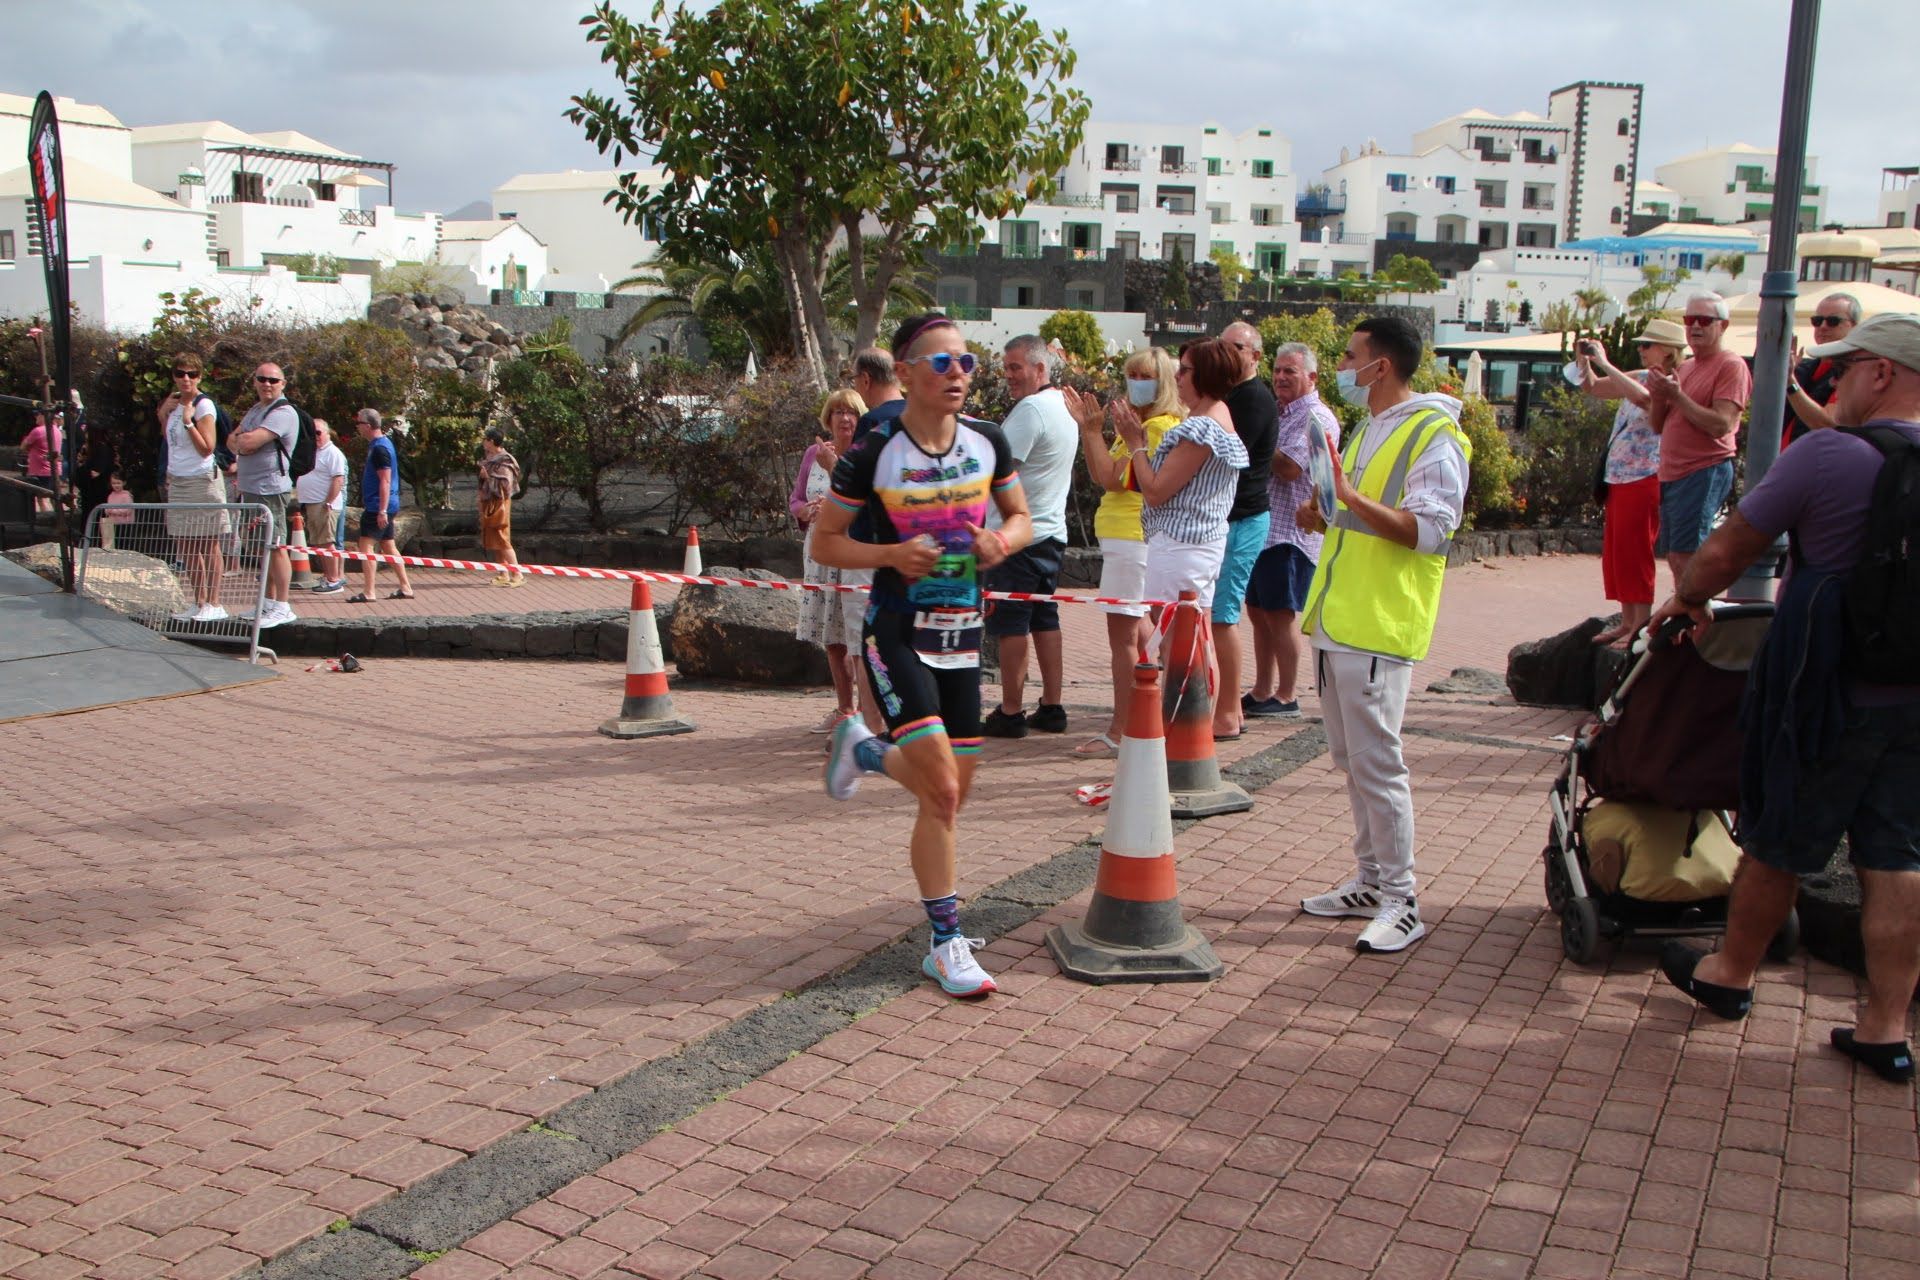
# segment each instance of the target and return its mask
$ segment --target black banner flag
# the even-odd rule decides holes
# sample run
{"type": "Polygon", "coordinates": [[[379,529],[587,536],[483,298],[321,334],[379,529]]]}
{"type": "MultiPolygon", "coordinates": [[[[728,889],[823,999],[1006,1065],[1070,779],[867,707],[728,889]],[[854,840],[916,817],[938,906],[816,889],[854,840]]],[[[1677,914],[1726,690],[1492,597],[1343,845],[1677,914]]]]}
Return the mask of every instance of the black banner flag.
{"type": "Polygon", "coordinates": [[[66,197],[58,123],[52,95],[44,90],[37,97],[30,121],[27,158],[32,182],[34,220],[38,222],[48,301],[48,327],[52,345],[52,371],[55,399],[63,405],[68,403],[71,388],[70,301],[66,197]]]}

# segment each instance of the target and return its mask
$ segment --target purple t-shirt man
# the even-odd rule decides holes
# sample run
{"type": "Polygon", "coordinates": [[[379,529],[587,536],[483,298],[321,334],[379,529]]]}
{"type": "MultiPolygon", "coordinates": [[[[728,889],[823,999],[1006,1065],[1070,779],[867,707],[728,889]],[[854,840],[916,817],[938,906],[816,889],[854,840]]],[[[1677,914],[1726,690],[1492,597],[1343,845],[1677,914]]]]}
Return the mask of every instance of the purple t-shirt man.
{"type": "MultiPolygon", "coordinates": [[[[1884,457],[1870,442],[1840,431],[1820,430],[1803,433],[1737,505],[1741,516],[1757,531],[1776,538],[1791,528],[1795,532],[1800,555],[1809,567],[1836,572],[1853,568],[1865,547],[1867,511],[1884,457]]],[[[1911,686],[1875,686],[1857,682],[1850,687],[1857,704],[1873,705],[1920,700],[1920,692],[1911,686]]],[[[1920,423],[1878,418],[1864,425],[1890,425],[1920,443],[1920,423]]]]}

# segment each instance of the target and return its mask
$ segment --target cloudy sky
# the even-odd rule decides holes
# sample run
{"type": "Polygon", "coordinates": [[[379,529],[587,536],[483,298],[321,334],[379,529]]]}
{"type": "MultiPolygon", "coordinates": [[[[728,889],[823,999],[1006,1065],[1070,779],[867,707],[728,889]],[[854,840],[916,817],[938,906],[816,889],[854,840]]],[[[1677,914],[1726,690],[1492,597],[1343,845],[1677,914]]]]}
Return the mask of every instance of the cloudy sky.
{"type": "MultiPolygon", "coordinates": [[[[1527,0],[1215,0],[1203,5],[1150,0],[1027,0],[1040,22],[1067,30],[1081,60],[1073,83],[1091,96],[1096,119],[1142,123],[1216,121],[1230,131],[1269,124],[1293,139],[1295,172],[1303,182],[1372,136],[1388,151],[1405,150],[1411,132],[1466,107],[1544,112],[1550,90],[1582,78],[1644,83],[1643,178],[1661,161],[1713,144],[1775,145],[1790,0],[1620,0],[1584,5],[1527,0]]],[[[448,211],[479,198],[513,174],[605,163],[562,116],[571,94],[609,84],[577,22],[586,0],[69,0],[48,4],[0,0],[10,36],[0,47],[0,89],[29,94],[41,89],[105,106],[129,126],[216,117],[246,130],[297,129],[358,155],[399,165],[395,188],[402,209],[448,211]]],[[[1883,166],[1920,163],[1920,98],[1909,81],[1920,0],[1825,0],[1809,144],[1834,218],[1871,221],[1883,166]]],[[[630,0],[628,13],[644,15],[650,0],[630,0]]]]}

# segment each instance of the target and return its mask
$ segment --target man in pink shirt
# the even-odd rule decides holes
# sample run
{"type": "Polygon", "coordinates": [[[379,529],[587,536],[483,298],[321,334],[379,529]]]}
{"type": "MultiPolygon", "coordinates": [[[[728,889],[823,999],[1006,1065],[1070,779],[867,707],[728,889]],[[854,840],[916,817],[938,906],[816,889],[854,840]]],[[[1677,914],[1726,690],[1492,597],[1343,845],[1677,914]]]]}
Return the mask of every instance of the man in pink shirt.
{"type": "Polygon", "coordinates": [[[1661,494],[1660,529],[1655,554],[1665,553],[1676,583],[1711,530],[1713,519],[1731,491],[1738,426],[1751,394],[1752,376],[1744,360],[1722,346],[1729,319],[1725,301],[1716,293],[1702,293],[1688,299],[1683,319],[1690,355],[1673,375],[1651,371],[1646,382],[1651,395],[1648,420],[1661,437],[1659,478],[1661,494]]]}

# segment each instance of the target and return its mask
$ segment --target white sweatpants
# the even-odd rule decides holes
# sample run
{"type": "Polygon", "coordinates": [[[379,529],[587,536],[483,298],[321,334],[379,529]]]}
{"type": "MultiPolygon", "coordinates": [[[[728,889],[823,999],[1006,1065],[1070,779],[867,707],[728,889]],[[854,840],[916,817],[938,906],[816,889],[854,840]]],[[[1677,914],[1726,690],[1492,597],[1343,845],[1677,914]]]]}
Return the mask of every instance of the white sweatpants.
{"type": "Polygon", "coordinates": [[[1410,898],[1416,894],[1413,866],[1414,820],[1410,777],[1402,751],[1401,728],[1412,676],[1411,664],[1361,654],[1315,650],[1318,692],[1332,759],[1345,774],[1356,830],[1354,848],[1360,878],[1387,894],[1410,898]]]}

